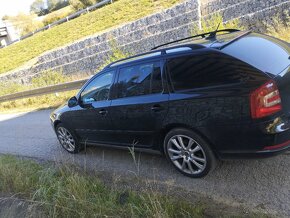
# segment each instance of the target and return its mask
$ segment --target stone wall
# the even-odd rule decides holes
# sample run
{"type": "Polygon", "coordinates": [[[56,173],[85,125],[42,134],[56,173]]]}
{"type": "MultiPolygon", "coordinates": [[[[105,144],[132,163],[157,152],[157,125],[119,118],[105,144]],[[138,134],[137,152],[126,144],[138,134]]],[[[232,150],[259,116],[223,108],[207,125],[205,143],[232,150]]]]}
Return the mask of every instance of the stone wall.
{"type": "Polygon", "coordinates": [[[93,36],[86,38],[74,43],[44,54],[38,57],[35,64],[32,66],[21,70],[13,71],[0,75],[0,81],[5,81],[9,80],[24,83],[29,82],[31,78],[38,75],[47,70],[61,71],[65,74],[93,74],[98,67],[111,55],[111,50],[110,41],[113,39],[122,50],[133,54],[147,51],[157,45],[170,41],[190,36],[192,28],[200,23],[201,19],[205,19],[215,13],[221,13],[226,21],[239,18],[243,24],[251,27],[255,27],[255,31],[263,31],[262,20],[269,20],[276,14],[282,14],[282,12],[290,9],[290,0],[187,0],[171,8],[118,27],[112,30],[93,36]]]}

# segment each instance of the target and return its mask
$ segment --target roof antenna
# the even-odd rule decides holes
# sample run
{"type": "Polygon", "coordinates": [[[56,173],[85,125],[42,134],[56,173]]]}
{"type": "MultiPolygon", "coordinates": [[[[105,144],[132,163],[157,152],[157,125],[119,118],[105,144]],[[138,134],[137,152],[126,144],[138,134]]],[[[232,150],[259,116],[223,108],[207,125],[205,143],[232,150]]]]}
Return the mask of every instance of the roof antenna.
{"type": "Polygon", "coordinates": [[[205,39],[208,39],[215,38],[218,31],[219,27],[222,22],[219,22],[219,23],[215,31],[211,32],[210,35],[205,39]]]}

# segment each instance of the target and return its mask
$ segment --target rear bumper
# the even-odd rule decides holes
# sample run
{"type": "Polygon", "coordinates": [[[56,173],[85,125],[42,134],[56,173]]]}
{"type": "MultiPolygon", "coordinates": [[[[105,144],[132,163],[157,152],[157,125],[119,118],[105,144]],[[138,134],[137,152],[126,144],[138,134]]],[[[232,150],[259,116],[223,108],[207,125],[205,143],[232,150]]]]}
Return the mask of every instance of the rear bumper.
{"type": "Polygon", "coordinates": [[[274,149],[270,150],[254,151],[246,151],[230,152],[228,153],[226,152],[219,154],[219,158],[222,159],[250,159],[263,158],[267,158],[271,157],[290,151],[290,142],[288,142],[287,145],[274,149]]]}
{"type": "Polygon", "coordinates": [[[215,135],[216,140],[213,144],[217,145],[216,147],[217,155],[222,159],[250,158],[264,158],[274,156],[290,150],[290,131],[289,118],[276,117],[271,120],[262,122],[258,122],[246,124],[241,124],[234,126],[233,125],[216,128],[215,135]]]}

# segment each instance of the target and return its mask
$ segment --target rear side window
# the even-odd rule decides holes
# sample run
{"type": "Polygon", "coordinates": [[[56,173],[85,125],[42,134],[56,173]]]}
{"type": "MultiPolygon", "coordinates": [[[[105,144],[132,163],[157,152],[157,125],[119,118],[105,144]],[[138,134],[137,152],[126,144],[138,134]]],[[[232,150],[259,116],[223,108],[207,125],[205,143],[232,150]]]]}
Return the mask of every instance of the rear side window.
{"type": "Polygon", "coordinates": [[[223,49],[223,53],[224,52],[237,58],[249,64],[264,72],[276,75],[278,74],[290,64],[290,58],[289,60],[290,52],[289,47],[284,42],[261,35],[257,36],[254,34],[250,35],[242,38],[233,43],[230,44],[223,49]]]}
{"type": "Polygon", "coordinates": [[[168,60],[168,66],[170,74],[171,82],[175,91],[186,90],[190,89],[210,87],[230,84],[239,83],[245,80],[251,79],[251,74],[250,71],[254,70],[248,65],[246,65],[240,61],[228,56],[221,53],[214,53],[205,53],[192,56],[187,56],[179,57],[172,59],[168,60]]]}
{"type": "Polygon", "coordinates": [[[162,86],[161,73],[160,62],[154,62],[152,63],[145,63],[138,65],[131,66],[120,69],[118,80],[116,84],[117,90],[117,97],[120,98],[138,96],[150,94],[155,93],[162,93],[162,86]]]}

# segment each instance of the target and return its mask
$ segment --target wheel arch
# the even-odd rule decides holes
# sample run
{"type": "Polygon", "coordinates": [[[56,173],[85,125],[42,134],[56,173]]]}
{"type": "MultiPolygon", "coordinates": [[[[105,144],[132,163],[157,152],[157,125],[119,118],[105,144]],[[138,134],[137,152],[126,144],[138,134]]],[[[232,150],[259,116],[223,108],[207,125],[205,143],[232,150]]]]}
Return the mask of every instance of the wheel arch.
{"type": "Polygon", "coordinates": [[[205,133],[198,129],[188,125],[180,123],[173,123],[167,125],[161,130],[159,135],[158,142],[159,148],[162,153],[164,153],[164,140],[166,136],[171,130],[181,128],[188,129],[196,133],[197,134],[204,140],[208,143],[211,149],[217,157],[218,155],[218,154],[215,148],[214,144],[205,133]]]}
{"type": "Polygon", "coordinates": [[[54,124],[54,128],[56,131],[56,127],[61,123],[63,123],[59,120],[55,120],[53,126],[54,124]]]}

